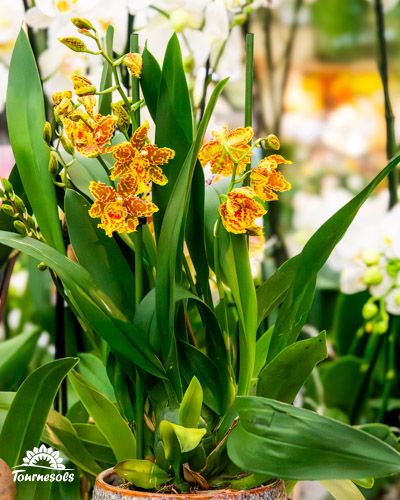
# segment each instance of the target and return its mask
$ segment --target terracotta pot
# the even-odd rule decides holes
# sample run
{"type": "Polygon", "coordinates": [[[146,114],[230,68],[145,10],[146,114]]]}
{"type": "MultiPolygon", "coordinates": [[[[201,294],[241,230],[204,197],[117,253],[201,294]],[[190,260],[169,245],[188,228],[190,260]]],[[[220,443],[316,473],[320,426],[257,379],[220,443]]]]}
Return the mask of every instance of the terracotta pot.
{"type": "Polygon", "coordinates": [[[122,488],[111,484],[115,481],[117,477],[112,468],[101,473],[101,474],[97,477],[92,500],[140,500],[147,499],[170,500],[272,500],[287,500],[287,497],[283,481],[277,481],[273,484],[256,488],[251,490],[245,491],[221,490],[205,491],[189,494],[162,494],[139,492],[122,488]]]}

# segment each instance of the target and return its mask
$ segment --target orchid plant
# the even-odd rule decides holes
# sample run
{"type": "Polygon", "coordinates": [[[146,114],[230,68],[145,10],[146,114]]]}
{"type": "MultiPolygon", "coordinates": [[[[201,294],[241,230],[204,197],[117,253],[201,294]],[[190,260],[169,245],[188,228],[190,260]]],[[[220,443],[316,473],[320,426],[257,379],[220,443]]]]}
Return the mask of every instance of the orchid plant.
{"type": "MultiPolygon", "coordinates": [[[[226,80],[216,85],[199,124],[193,114],[178,38],[173,35],[167,46],[162,68],[146,47],[141,53],[136,34],[131,37],[130,52],[115,59],[89,19],[72,18],[82,38],[62,37],[61,42],[73,49],[105,61],[100,89],[85,77],[73,76],[74,93],[62,89],[53,96],[54,124],[46,123],[40,81],[28,38],[21,30],[12,58],[7,100],[8,127],[17,165],[10,180],[3,180],[1,243],[37,259],[42,271],[50,273],[62,301],[77,320],[76,328],[90,340],[88,352],[65,352],[63,321],[57,335],[58,359],[35,370],[7,400],[9,408],[0,433],[0,455],[11,467],[19,463],[24,453],[42,441],[63,453],[90,482],[103,469],[113,466],[125,487],[170,493],[217,488],[248,489],[277,479],[343,481],[352,491],[353,481],[399,473],[400,455],[395,448],[364,431],[291,404],[316,365],[327,356],[324,332],[308,340],[297,340],[312,304],[317,274],[371,192],[398,163],[396,157],[369,185],[318,230],[299,255],[287,261],[258,288],[254,285],[249,258],[249,240],[264,233],[261,217],[268,221],[268,205],[291,187],[281,170],[291,162],[278,154],[279,140],[273,135],[254,139],[251,124],[251,34],[248,38],[245,116],[243,127],[213,131],[211,140],[204,142],[207,127],[226,80]],[[125,65],[130,73],[129,94],[121,84],[121,70],[125,65]],[[145,105],[155,127],[155,139],[150,138],[152,126],[140,116],[145,105]],[[61,385],[58,410],[51,407],[64,377],[69,381],[61,385]],[[203,168],[211,168],[212,182],[205,186],[203,168]],[[83,37],[93,40],[98,49],[89,51],[83,37]],[[111,100],[116,91],[120,100],[111,100]]],[[[27,498],[25,485],[18,485],[20,498],[27,498]]]]}

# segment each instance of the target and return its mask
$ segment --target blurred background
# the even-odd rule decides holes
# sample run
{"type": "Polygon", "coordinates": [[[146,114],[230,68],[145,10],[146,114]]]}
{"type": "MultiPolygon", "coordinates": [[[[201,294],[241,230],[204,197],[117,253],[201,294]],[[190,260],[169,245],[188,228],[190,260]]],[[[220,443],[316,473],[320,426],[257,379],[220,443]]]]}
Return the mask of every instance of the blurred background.
{"type": "MultiPolygon", "coordinates": [[[[127,52],[128,32],[139,32],[141,48],[146,42],[150,51],[161,61],[168,37],[175,31],[180,38],[194,110],[200,117],[205,98],[217,81],[229,75],[230,81],[213,117],[210,130],[226,125],[232,128],[243,125],[244,105],[245,39],[247,32],[255,33],[254,100],[253,126],[257,137],[273,133],[280,137],[283,155],[294,162],[285,167],[285,175],[294,188],[280,197],[280,203],[270,207],[266,221],[266,239],[251,238],[253,275],[258,282],[266,279],[287,257],[297,254],[320,225],[365,186],[386,164],[400,138],[400,121],[392,118],[388,98],[385,104],[381,73],[387,56],[386,98],[390,97],[394,117],[400,116],[399,56],[400,52],[400,3],[396,0],[258,0],[112,0],[0,0],[0,177],[8,177],[14,165],[7,134],[5,107],[8,69],[15,40],[22,24],[28,32],[39,68],[48,102],[49,120],[52,92],[73,88],[69,78],[73,74],[87,75],[95,85],[100,81],[102,67],[100,58],[70,51],[57,38],[75,34],[70,17],[81,16],[89,18],[103,36],[110,24],[115,27],[114,49],[119,55],[127,52]],[[393,137],[388,151],[387,128],[393,137]]],[[[321,272],[313,308],[303,333],[304,338],[328,330],[330,356],[313,374],[296,403],[338,419],[356,424],[398,448],[400,396],[398,372],[400,296],[400,213],[396,199],[396,186],[390,192],[384,182],[377,192],[369,199],[321,272]]],[[[28,349],[25,365],[9,380],[0,380],[0,390],[14,390],[30,369],[54,357],[55,333],[54,292],[48,275],[40,271],[31,259],[15,255],[3,269],[0,293],[1,340],[31,337],[31,331],[37,332],[39,341],[28,349]]],[[[378,482],[362,493],[368,498],[400,499],[400,484],[394,480],[378,482]]],[[[319,486],[307,484],[297,487],[295,498],[328,498],[319,486]]],[[[85,340],[71,335],[67,349],[71,353],[85,349],[85,340]]],[[[0,248],[0,260],[4,263],[9,254],[8,249],[0,248]]]]}

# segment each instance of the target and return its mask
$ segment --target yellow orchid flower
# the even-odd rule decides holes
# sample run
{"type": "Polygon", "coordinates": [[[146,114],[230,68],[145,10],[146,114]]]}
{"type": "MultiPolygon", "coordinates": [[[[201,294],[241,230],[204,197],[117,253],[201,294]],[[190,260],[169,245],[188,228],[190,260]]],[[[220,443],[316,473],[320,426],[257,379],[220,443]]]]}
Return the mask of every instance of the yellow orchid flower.
{"type": "Polygon", "coordinates": [[[241,187],[230,191],[227,195],[227,200],[220,205],[219,212],[224,226],[227,231],[236,234],[243,234],[260,235],[262,232],[262,227],[255,224],[255,219],[264,215],[267,211],[260,203],[254,200],[255,193],[251,187],[241,187]]]}
{"type": "Polygon", "coordinates": [[[212,173],[227,176],[231,175],[234,167],[234,163],[238,163],[236,172],[239,174],[243,172],[251,161],[252,152],[250,142],[254,134],[252,127],[238,128],[230,130],[226,127],[219,131],[211,132],[215,140],[205,143],[200,150],[198,157],[203,167],[210,163],[212,173]]]}
{"type": "Polygon", "coordinates": [[[108,237],[112,237],[113,232],[124,233],[130,233],[135,231],[139,223],[139,219],[143,217],[150,217],[154,213],[158,211],[158,207],[150,201],[139,197],[136,193],[136,188],[138,184],[138,178],[133,174],[128,174],[119,181],[116,189],[101,182],[91,182],[89,186],[90,191],[96,200],[89,211],[89,215],[93,218],[100,218],[101,221],[98,227],[103,229],[108,237]]]}
{"type": "Polygon", "coordinates": [[[147,192],[149,189],[149,184],[152,182],[159,185],[165,185],[168,181],[160,166],[165,164],[175,156],[175,152],[169,148],[159,148],[155,145],[145,144],[149,128],[147,121],[135,131],[130,140],[119,144],[112,148],[113,156],[115,163],[111,175],[111,179],[113,180],[128,173],[133,172],[138,176],[139,181],[138,192],[147,192]]]}
{"type": "Polygon", "coordinates": [[[285,178],[282,173],[277,171],[277,167],[281,164],[292,164],[292,162],[279,155],[270,155],[263,159],[256,168],[252,170],[250,177],[250,183],[256,194],[262,201],[270,201],[277,200],[278,196],[277,192],[283,192],[291,189],[291,185],[285,178]]]}
{"type": "Polygon", "coordinates": [[[130,72],[133,77],[138,79],[141,77],[141,73],[143,64],[142,56],[138,53],[129,53],[124,57],[123,64],[127,66],[130,72]]]}

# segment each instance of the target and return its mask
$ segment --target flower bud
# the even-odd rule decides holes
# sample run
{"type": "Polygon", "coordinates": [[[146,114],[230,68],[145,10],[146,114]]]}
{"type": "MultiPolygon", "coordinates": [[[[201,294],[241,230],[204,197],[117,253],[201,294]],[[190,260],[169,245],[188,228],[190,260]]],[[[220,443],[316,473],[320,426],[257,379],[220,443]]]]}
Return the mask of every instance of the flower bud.
{"type": "Polygon", "coordinates": [[[74,37],[61,37],[63,38],[58,38],[59,41],[70,49],[75,52],[87,52],[88,48],[84,42],[78,38],[74,37]]]}
{"type": "Polygon", "coordinates": [[[74,17],[75,18],[71,18],[71,22],[79,29],[94,30],[94,26],[92,24],[88,19],[84,18],[80,18],[74,17]]]}
{"type": "Polygon", "coordinates": [[[90,80],[82,76],[78,75],[73,75],[71,79],[73,83],[75,94],[78,96],[94,95],[96,92],[96,88],[90,81],[90,80]]]}
{"type": "Polygon", "coordinates": [[[55,116],[60,118],[69,116],[71,114],[73,110],[73,106],[72,102],[70,98],[65,97],[55,108],[54,111],[55,116]]]}
{"type": "Polygon", "coordinates": [[[18,214],[22,215],[26,213],[26,208],[25,204],[21,198],[19,196],[15,195],[14,200],[13,199],[16,208],[18,212],[18,214]]]}
{"type": "Polygon", "coordinates": [[[381,269],[377,266],[370,266],[365,272],[363,278],[364,283],[368,286],[373,286],[378,285],[382,282],[383,278],[383,275],[381,269]]]}
{"type": "Polygon", "coordinates": [[[378,334],[378,335],[386,333],[388,329],[388,321],[387,319],[383,319],[383,320],[375,322],[373,326],[373,330],[372,333],[374,334],[378,334]]]}
{"type": "Polygon", "coordinates": [[[138,79],[140,78],[143,64],[142,57],[139,53],[129,53],[124,57],[123,62],[123,64],[128,67],[128,68],[130,72],[133,77],[138,79]]]}
{"type": "Polygon", "coordinates": [[[130,122],[130,118],[128,113],[122,101],[117,101],[119,102],[112,103],[112,113],[116,116],[118,120],[117,123],[117,127],[123,132],[127,131],[129,127],[130,122]]]}
{"type": "Polygon", "coordinates": [[[27,225],[30,230],[36,231],[36,225],[35,221],[32,216],[28,214],[26,217],[26,221],[27,225]]]}
{"type": "Polygon", "coordinates": [[[58,105],[61,103],[64,98],[71,99],[72,99],[72,92],[68,90],[64,90],[66,91],[61,91],[53,93],[52,97],[54,105],[58,105]]]}
{"type": "Polygon", "coordinates": [[[38,270],[42,271],[46,271],[48,268],[48,267],[44,262],[40,262],[37,266],[38,270]]]}
{"type": "Polygon", "coordinates": [[[20,234],[24,236],[26,236],[28,233],[27,229],[24,223],[18,220],[15,220],[13,224],[16,231],[20,234]]]}
{"type": "Polygon", "coordinates": [[[60,141],[64,149],[67,153],[72,155],[74,151],[74,146],[73,144],[65,134],[62,134],[60,137],[60,141]]]}
{"type": "Polygon", "coordinates": [[[361,257],[364,263],[368,266],[376,265],[380,262],[381,256],[377,251],[369,249],[367,249],[362,252],[361,257]]]}
{"type": "Polygon", "coordinates": [[[378,314],[379,310],[376,304],[371,302],[367,302],[363,307],[362,311],[362,315],[365,320],[369,320],[376,316],[378,314]]]}
{"type": "Polygon", "coordinates": [[[52,135],[52,129],[50,123],[47,121],[46,121],[44,126],[43,133],[43,138],[48,145],[52,144],[51,143],[52,135]]]}
{"type": "Polygon", "coordinates": [[[185,59],[183,63],[184,71],[187,73],[189,73],[193,71],[195,67],[195,60],[192,54],[189,54],[185,59]]]}
{"type": "Polygon", "coordinates": [[[273,134],[269,134],[264,141],[266,150],[267,149],[279,150],[281,145],[280,146],[280,142],[277,136],[273,134]]]}
{"type": "Polygon", "coordinates": [[[1,180],[2,186],[3,184],[4,191],[7,196],[8,197],[12,197],[14,194],[13,187],[9,180],[5,178],[2,178],[1,180]]]}
{"type": "Polygon", "coordinates": [[[14,212],[14,210],[12,206],[7,204],[3,203],[0,209],[3,214],[7,216],[12,217],[15,215],[14,212]]]}
{"type": "Polygon", "coordinates": [[[58,174],[59,170],[59,166],[57,158],[54,153],[51,153],[48,167],[50,174],[54,177],[58,174]]]}
{"type": "Polygon", "coordinates": [[[239,26],[243,25],[247,21],[248,17],[245,13],[241,13],[234,16],[233,21],[232,19],[231,27],[239,26]]]}

